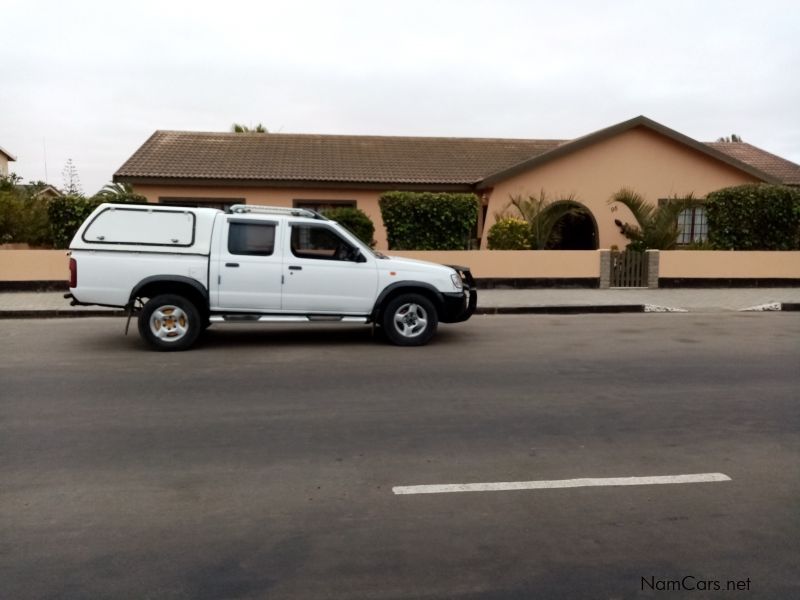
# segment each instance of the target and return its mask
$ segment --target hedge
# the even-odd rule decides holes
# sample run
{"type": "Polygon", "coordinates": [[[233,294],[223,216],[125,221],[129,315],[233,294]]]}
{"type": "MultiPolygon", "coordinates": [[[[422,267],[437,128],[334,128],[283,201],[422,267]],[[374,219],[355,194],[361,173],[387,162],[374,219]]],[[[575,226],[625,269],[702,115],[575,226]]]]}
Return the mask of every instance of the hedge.
{"type": "Polygon", "coordinates": [[[353,207],[339,207],[322,210],[322,215],[337,222],[345,227],[362,241],[371,247],[375,246],[374,233],[374,225],[370,218],[360,209],[353,207]]]}
{"type": "Polygon", "coordinates": [[[714,249],[737,250],[791,250],[800,249],[800,190],[780,185],[749,184],[722,189],[708,194],[706,204],[709,243],[714,249]]]}
{"type": "Polygon", "coordinates": [[[78,228],[97,206],[102,203],[101,199],[88,198],[81,196],[68,195],[51,199],[48,205],[48,212],[51,229],[51,238],[54,248],[67,248],[78,228]]]}
{"type": "Polygon", "coordinates": [[[379,203],[383,221],[386,228],[389,248],[395,250],[453,250],[468,249],[477,224],[479,201],[478,197],[470,193],[388,192],[381,195],[379,203]]]}

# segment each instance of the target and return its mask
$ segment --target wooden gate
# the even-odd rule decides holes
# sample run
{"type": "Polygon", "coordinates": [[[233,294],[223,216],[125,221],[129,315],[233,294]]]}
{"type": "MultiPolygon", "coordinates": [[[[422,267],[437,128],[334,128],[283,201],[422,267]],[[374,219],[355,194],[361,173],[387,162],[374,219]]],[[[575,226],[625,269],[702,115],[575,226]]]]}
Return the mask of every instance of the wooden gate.
{"type": "Polygon", "coordinates": [[[648,287],[648,258],[647,253],[627,250],[625,251],[611,251],[611,268],[610,287],[648,287]]]}

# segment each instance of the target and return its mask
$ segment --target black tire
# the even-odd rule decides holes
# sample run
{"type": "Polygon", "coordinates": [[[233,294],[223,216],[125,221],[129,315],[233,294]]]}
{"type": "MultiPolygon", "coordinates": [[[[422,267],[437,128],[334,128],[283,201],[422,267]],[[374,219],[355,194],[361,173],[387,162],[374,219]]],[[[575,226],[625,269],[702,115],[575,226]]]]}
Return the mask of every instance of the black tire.
{"type": "Polygon", "coordinates": [[[204,328],[202,319],[197,308],[192,302],[181,296],[172,294],[163,294],[150,299],[145,305],[138,318],[138,327],[140,335],[151,347],[159,351],[180,351],[188,349],[193,345],[204,328]]]}
{"type": "Polygon", "coordinates": [[[390,300],[383,311],[381,320],[383,332],[391,344],[402,346],[420,346],[426,344],[435,334],[438,324],[438,315],[434,304],[425,296],[418,294],[401,294],[390,300]]]}

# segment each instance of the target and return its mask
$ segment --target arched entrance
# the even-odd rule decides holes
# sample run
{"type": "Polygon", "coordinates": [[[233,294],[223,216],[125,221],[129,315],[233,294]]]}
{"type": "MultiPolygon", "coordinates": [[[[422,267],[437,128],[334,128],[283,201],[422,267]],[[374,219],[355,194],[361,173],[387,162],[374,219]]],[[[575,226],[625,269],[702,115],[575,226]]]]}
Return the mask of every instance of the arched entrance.
{"type": "Polygon", "coordinates": [[[559,218],[556,222],[546,246],[547,250],[598,250],[598,231],[596,223],[591,211],[581,204],[576,202],[570,202],[571,210],[559,218]]]}

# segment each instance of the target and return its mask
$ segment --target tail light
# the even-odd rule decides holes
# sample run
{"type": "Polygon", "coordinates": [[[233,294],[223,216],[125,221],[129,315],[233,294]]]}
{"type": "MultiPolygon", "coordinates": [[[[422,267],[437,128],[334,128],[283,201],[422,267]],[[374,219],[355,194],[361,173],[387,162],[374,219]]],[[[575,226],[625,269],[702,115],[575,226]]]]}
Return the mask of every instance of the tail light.
{"type": "Polygon", "coordinates": [[[69,285],[70,288],[74,288],[77,287],[77,262],[75,258],[70,258],[69,265],[70,274],[69,285]]]}

